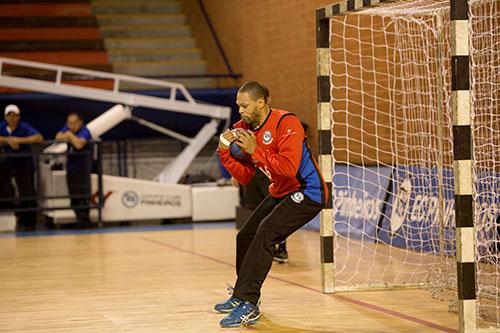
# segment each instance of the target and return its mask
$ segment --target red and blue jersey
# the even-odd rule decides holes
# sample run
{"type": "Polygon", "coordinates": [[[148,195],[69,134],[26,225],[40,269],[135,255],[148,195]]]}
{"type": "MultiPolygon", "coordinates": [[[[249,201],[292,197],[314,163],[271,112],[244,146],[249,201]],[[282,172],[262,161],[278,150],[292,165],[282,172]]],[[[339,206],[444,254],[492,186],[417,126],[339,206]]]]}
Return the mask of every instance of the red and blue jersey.
{"type": "MultiPolygon", "coordinates": [[[[251,130],[256,135],[257,145],[252,155],[246,160],[239,160],[232,157],[229,149],[219,149],[220,160],[223,165],[239,183],[244,185],[250,181],[254,174],[256,168],[261,169],[270,179],[269,193],[272,197],[281,198],[294,191],[301,191],[310,199],[320,204],[325,204],[328,196],[326,185],[308,146],[303,127],[298,118],[293,113],[272,108],[267,118],[259,128],[251,130]]],[[[234,128],[241,128],[250,130],[249,125],[242,121],[235,123],[234,128]]]]}

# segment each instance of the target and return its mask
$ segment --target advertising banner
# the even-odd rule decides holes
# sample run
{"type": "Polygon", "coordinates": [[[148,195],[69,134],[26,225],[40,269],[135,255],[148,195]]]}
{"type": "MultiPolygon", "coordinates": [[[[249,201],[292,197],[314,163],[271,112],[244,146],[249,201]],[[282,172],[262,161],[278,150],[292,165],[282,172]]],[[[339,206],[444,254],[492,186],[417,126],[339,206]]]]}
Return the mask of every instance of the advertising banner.
{"type": "Polygon", "coordinates": [[[363,239],[363,241],[372,242],[376,242],[376,228],[379,223],[384,206],[384,202],[390,182],[392,169],[388,167],[364,167],[348,165],[342,165],[336,164],[333,177],[333,210],[335,225],[335,231],[339,234],[352,239],[363,239]]]}
{"type": "Polygon", "coordinates": [[[445,253],[454,254],[454,241],[455,237],[454,228],[454,192],[453,171],[449,168],[444,168],[442,176],[443,180],[442,191],[443,201],[440,202],[438,169],[418,166],[399,166],[394,171],[383,214],[378,235],[379,240],[389,245],[425,252],[440,253],[440,240],[443,236],[445,253]],[[440,209],[443,209],[443,215],[439,214],[440,209]]]}

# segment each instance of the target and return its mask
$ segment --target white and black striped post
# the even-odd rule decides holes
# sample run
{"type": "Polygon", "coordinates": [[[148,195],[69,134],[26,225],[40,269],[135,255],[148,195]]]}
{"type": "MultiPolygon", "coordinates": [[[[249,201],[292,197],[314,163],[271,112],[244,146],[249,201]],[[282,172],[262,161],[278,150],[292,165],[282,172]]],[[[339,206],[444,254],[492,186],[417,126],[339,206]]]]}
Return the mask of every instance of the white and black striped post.
{"type": "Polygon", "coordinates": [[[330,47],[329,43],[330,29],[330,15],[327,15],[327,8],[319,8],[316,13],[317,80],[317,106],[318,116],[317,120],[318,128],[319,156],[319,167],[328,186],[328,201],[326,206],[320,213],[321,260],[322,290],[325,294],[334,292],[334,275],[333,244],[332,179],[332,156],[331,133],[330,70],[330,47]]]}
{"type": "Polygon", "coordinates": [[[477,331],[476,304],[475,259],[473,190],[472,169],[472,138],[469,72],[468,6],[467,0],[451,0],[451,21],[452,91],[453,137],[455,200],[456,229],[457,287],[458,293],[459,331],[466,333],[477,331]]]}
{"type": "Polygon", "coordinates": [[[316,14],[317,79],[317,97],[319,156],[319,166],[328,186],[329,192],[329,200],[325,209],[321,212],[320,219],[321,257],[322,291],[326,293],[330,293],[334,291],[334,264],[333,241],[333,219],[332,182],[333,165],[332,138],[330,74],[330,19],[336,15],[370,6],[387,0],[350,0],[317,9],[316,14]]]}

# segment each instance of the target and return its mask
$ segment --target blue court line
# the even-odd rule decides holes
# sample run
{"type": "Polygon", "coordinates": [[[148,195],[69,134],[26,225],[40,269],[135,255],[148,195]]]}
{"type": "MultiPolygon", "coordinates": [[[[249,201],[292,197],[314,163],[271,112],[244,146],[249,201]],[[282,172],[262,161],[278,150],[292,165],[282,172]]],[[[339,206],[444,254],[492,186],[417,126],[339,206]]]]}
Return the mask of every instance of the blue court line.
{"type": "Polygon", "coordinates": [[[146,225],[142,226],[138,225],[130,226],[126,226],[108,227],[91,229],[61,230],[43,230],[24,232],[18,232],[0,233],[0,238],[29,237],[55,236],[72,235],[100,234],[119,233],[147,232],[152,231],[169,231],[178,230],[203,229],[234,228],[234,222],[197,222],[193,223],[176,224],[158,225],[146,225]]]}

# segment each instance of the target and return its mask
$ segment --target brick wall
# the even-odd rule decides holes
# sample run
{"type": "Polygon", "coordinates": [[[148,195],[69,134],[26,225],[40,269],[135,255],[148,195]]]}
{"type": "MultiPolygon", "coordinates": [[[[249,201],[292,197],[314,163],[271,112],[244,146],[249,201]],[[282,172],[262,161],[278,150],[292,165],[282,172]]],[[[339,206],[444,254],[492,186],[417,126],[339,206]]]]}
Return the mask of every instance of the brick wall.
{"type": "MultiPolygon", "coordinates": [[[[316,128],[316,57],[315,12],[317,8],[337,2],[337,0],[203,0],[211,20],[235,72],[242,73],[243,77],[235,83],[240,84],[247,80],[257,80],[269,88],[271,95],[271,106],[293,111],[304,121],[310,125],[309,135],[312,147],[317,152],[316,128]]],[[[193,29],[194,34],[213,72],[227,72],[204,22],[196,0],[183,0],[183,6],[193,29]]],[[[232,84],[231,80],[220,80],[221,85],[232,84]]]]}

